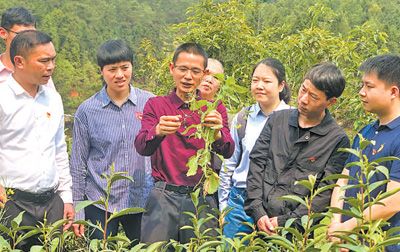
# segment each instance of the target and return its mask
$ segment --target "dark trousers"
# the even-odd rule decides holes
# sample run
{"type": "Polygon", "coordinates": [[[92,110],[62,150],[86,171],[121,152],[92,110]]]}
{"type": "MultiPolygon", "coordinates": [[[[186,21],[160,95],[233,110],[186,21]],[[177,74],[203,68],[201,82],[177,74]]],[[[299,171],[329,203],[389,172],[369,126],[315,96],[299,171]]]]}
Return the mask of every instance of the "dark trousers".
{"type": "MultiPolygon", "coordinates": [[[[173,239],[181,243],[187,243],[195,236],[193,231],[189,229],[180,230],[182,226],[188,225],[193,226],[190,216],[183,212],[189,212],[196,213],[195,208],[191,199],[190,193],[185,193],[168,190],[162,186],[164,182],[157,182],[150,194],[146,204],[146,211],[143,215],[142,221],[141,238],[142,242],[150,244],[159,241],[167,241],[173,239]]],[[[205,197],[199,195],[199,205],[206,205],[199,218],[205,218],[209,213],[214,215],[212,209],[217,207],[214,196],[210,195],[205,197]]],[[[209,228],[215,228],[219,225],[216,219],[211,220],[202,225],[202,230],[209,228]]],[[[207,234],[212,235],[217,235],[217,232],[213,232],[207,234]]]]}
{"type": "MultiPolygon", "coordinates": [[[[141,226],[142,213],[138,213],[136,214],[130,214],[119,217],[112,220],[107,224],[106,236],[113,236],[117,234],[119,225],[120,223],[125,231],[125,235],[131,240],[131,247],[139,243],[141,226]]],[[[85,216],[86,220],[90,221],[95,224],[99,222],[104,230],[105,222],[105,211],[93,205],[91,205],[85,208],[85,216]]],[[[90,234],[91,239],[96,239],[103,240],[103,233],[96,229],[90,234]]],[[[112,214],[108,212],[107,215],[107,219],[112,214]]]]}
{"type": "MultiPolygon", "coordinates": [[[[63,201],[58,194],[54,194],[50,199],[44,202],[34,202],[16,197],[6,202],[4,210],[4,217],[6,221],[6,224],[9,228],[11,225],[11,220],[18,216],[23,210],[24,212],[22,221],[19,226],[37,226],[41,222],[43,223],[46,217],[46,223],[49,224],[53,223],[63,218],[64,206],[63,201]]],[[[39,236],[34,236],[24,240],[17,244],[17,248],[23,251],[29,251],[33,245],[40,245],[39,236]]],[[[22,235],[27,231],[21,231],[18,235],[22,235]]]]}

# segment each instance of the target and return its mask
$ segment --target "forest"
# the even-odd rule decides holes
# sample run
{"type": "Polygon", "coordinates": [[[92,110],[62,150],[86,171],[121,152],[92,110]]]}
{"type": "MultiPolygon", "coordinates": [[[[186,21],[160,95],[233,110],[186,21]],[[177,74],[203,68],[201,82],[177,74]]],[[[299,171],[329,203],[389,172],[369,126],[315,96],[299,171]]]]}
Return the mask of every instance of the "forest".
{"type": "MultiPolygon", "coordinates": [[[[263,1],[247,0],[214,1],[210,0],[195,1],[191,0],[132,0],[128,1],[116,0],[90,0],[74,1],[58,0],[36,1],[17,0],[7,1],[2,0],[0,4],[0,10],[15,6],[23,6],[31,10],[38,19],[38,29],[49,33],[52,37],[58,53],[56,71],[54,75],[55,84],[63,99],[66,114],[72,115],[79,104],[100,89],[102,84],[95,58],[97,47],[106,40],[119,38],[127,41],[135,51],[134,85],[159,94],[164,94],[171,88],[172,82],[167,67],[174,49],[180,43],[190,41],[198,42],[204,46],[210,56],[223,61],[228,76],[234,76],[237,83],[244,87],[249,87],[249,74],[254,64],[264,57],[276,57],[284,63],[287,69],[288,80],[293,94],[292,102],[295,101],[297,90],[307,69],[314,64],[324,61],[334,61],[345,73],[347,80],[347,87],[337,106],[333,109],[333,113],[342,125],[352,133],[370,119],[362,110],[356,94],[358,90],[359,77],[357,69],[361,62],[371,56],[388,52],[397,53],[400,48],[400,32],[398,34],[400,6],[397,0],[270,0],[263,1]]],[[[249,95],[231,94],[224,101],[233,113],[239,109],[238,105],[252,103],[249,95]]]]}

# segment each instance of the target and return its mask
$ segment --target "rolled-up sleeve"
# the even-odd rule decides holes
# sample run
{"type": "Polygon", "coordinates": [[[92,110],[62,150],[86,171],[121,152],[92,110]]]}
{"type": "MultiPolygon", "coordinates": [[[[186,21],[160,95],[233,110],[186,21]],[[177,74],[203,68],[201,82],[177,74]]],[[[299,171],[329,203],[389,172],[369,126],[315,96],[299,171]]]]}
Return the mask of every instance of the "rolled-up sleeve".
{"type": "Polygon", "coordinates": [[[240,141],[237,130],[237,114],[232,122],[232,125],[230,129],[231,134],[235,144],[235,149],[233,154],[230,158],[225,160],[221,167],[219,175],[220,177],[220,185],[218,191],[218,195],[219,201],[220,211],[223,211],[227,206],[228,197],[231,190],[232,184],[232,176],[240,158],[240,155],[242,155],[239,141],[240,141]]]}

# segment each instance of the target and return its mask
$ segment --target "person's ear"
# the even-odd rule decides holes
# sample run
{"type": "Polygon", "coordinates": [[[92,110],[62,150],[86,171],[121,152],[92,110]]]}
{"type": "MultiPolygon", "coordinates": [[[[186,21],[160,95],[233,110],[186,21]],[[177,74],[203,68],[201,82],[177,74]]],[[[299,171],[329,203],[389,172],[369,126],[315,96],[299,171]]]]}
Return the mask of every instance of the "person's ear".
{"type": "Polygon", "coordinates": [[[287,84],[286,85],[286,81],[283,80],[282,82],[278,84],[279,92],[282,92],[287,84]]]}
{"type": "Polygon", "coordinates": [[[173,74],[174,66],[173,62],[172,61],[169,65],[170,74],[172,75],[173,74]]]}
{"type": "Polygon", "coordinates": [[[337,98],[336,97],[332,97],[328,99],[328,107],[329,107],[333,105],[337,102],[337,98]]]}
{"type": "Polygon", "coordinates": [[[391,85],[391,91],[390,89],[391,93],[391,97],[393,98],[400,97],[400,91],[398,86],[397,85],[393,85],[392,87],[391,85]]]}
{"type": "Polygon", "coordinates": [[[6,29],[2,27],[0,27],[0,37],[4,40],[6,40],[9,34],[8,33],[6,29]]]}
{"type": "Polygon", "coordinates": [[[20,55],[16,55],[14,58],[14,67],[19,69],[23,69],[24,67],[25,59],[20,55]]]}

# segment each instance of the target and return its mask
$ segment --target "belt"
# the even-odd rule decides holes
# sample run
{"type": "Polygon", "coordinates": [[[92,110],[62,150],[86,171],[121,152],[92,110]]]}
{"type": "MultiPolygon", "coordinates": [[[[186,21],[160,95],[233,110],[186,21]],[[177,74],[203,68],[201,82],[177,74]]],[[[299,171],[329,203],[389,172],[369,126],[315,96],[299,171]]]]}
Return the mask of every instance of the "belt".
{"type": "Polygon", "coordinates": [[[166,182],[161,181],[157,181],[155,184],[155,187],[158,188],[165,190],[174,192],[182,194],[188,194],[193,192],[194,190],[195,192],[195,186],[180,186],[166,183],[166,182]]]}
{"type": "Polygon", "coordinates": [[[17,189],[11,189],[13,192],[14,193],[10,196],[11,198],[12,199],[30,202],[37,203],[44,203],[49,201],[55,194],[55,190],[53,189],[40,193],[35,193],[24,191],[17,189]]]}

